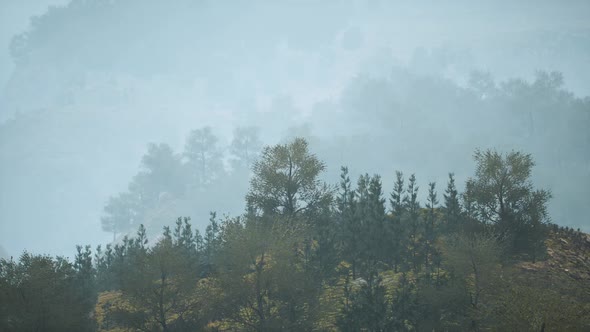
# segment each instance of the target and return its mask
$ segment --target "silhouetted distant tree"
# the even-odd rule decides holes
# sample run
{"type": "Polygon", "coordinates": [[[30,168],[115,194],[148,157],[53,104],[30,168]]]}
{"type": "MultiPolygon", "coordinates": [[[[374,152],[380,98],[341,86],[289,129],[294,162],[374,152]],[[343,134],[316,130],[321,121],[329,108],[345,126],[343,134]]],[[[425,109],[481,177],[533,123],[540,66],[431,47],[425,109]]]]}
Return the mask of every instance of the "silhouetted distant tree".
{"type": "Polygon", "coordinates": [[[251,126],[249,127],[238,127],[234,129],[232,141],[230,145],[230,153],[235,158],[233,161],[235,169],[242,167],[249,168],[257,158],[262,147],[262,142],[260,141],[259,134],[260,128],[251,126]]]}
{"type": "Polygon", "coordinates": [[[110,197],[103,210],[103,215],[101,218],[102,229],[113,234],[113,241],[116,239],[117,235],[125,233],[132,229],[137,221],[138,211],[138,203],[130,193],[121,193],[116,197],[110,197]]]}
{"type": "Polygon", "coordinates": [[[202,188],[218,178],[225,173],[222,158],[223,154],[221,149],[218,145],[219,140],[213,133],[211,127],[203,127],[203,128],[191,131],[186,141],[183,156],[186,161],[185,166],[187,170],[192,189],[197,188],[202,188]]]}
{"type": "Polygon", "coordinates": [[[140,171],[134,178],[129,188],[131,193],[139,196],[141,203],[147,206],[151,206],[157,203],[163,193],[167,193],[179,198],[184,194],[185,184],[180,157],[173,150],[169,145],[161,143],[157,144],[148,144],[148,152],[142,157],[140,171]]]}

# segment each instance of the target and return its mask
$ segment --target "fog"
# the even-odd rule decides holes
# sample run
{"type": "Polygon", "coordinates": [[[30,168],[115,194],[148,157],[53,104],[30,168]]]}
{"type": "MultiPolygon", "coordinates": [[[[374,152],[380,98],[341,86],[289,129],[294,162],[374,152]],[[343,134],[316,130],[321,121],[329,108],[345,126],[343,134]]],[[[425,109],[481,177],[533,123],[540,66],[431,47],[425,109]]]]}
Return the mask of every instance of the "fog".
{"type": "Polygon", "coordinates": [[[336,185],[341,165],[349,165],[353,178],[365,173],[382,175],[385,192],[391,191],[397,169],[407,174],[416,173],[422,196],[429,181],[436,181],[440,192],[449,171],[456,173],[459,189],[474,171],[473,152],[476,148],[495,148],[501,151],[519,150],[532,154],[536,162],[533,177],[537,186],[551,190],[550,214],[553,222],[589,231],[588,202],[590,195],[590,3],[586,1],[518,1],[453,2],[354,0],[330,1],[163,1],[118,0],[28,1],[0,1],[0,247],[4,256],[18,256],[22,250],[71,256],[76,244],[98,244],[113,241],[113,233],[104,231],[100,221],[110,216],[104,206],[114,207],[128,193],[142,192],[142,204],[129,219],[129,229],[119,231],[116,238],[144,223],[153,234],[180,216],[189,216],[199,228],[207,223],[210,211],[233,215],[242,214],[252,156],[264,145],[273,145],[299,135],[307,138],[313,151],[328,165],[323,180],[336,185]],[[193,136],[192,146],[208,153],[199,173],[185,144],[193,136]],[[238,127],[243,138],[260,138],[240,145],[234,138],[238,127]]]}

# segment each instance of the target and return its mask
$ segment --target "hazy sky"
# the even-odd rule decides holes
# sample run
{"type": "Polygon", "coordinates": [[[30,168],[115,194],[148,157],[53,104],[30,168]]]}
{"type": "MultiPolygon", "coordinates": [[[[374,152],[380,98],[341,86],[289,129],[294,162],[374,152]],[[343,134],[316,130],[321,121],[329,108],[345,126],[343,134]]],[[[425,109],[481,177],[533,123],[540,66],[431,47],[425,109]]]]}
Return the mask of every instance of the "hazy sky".
{"type": "Polygon", "coordinates": [[[30,23],[31,16],[41,15],[47,11],[48,6],[64,5],[68,3],[68,0],[1,0],[0,5],[0,86],[3,89],[14,68],[14,65],[9,53],[9,46],[13,36],[26,30],[30,23]]]}
{"type": "MultiPolygon", "coordinates": [[[[325,1],[167,1],[113,0],[95,1],[0,0],[0,124],[0,160],[9,164],[0,165],[0,246],[14,256],[24,249],[59,254],[72,254],[75,243],[105,244],[111,237],[100,229],[100,216],[109,196],[125,191],[138,166],[149,142],[167,142],[179,153],[189,131],[210,124],[224,145],[230,141],[234,126],[259,125],[264,143],[276,144],[290,126],[309,124],[311,133],[322,140],[322,149],[331,146],[331,138],[356,130],[353,134],[394,139],[385,133],[371,133],[373,123],[337,119],[354,100],[359,76],[388,79],[390,83],[373,86],[367,94],[392,91],[392,98],[379,102],[415,107],[391,127],[402,128],[404,123],[429,123],[428,134],[455,141],[457,154],[441,163],[445,166],[472,170],[470,156],[474,143],[465,138],[487,131],[467,128],[466,121],[457,126],[462,133],[450,138],[447,133],[457,128],[435,128],[460,105],[430,105],[407,100],[429,98],[427,87],[417,95],[403,72],[419,83],[421,75],[450,80],[450,84],[439,82],[440,94],[454,95],[454,85],[465,86],[472,70],[488,71],[498,82],[515,77],[533,80],[536,70],[563,72],[566,88],[578,97],[590,96],[590,1],[402,1],[370,0],[325,1]],[[9,46],[13,37],[30,30],[24,55],[18,64],[10,57],[9,46]],[[30,17],[46,14],[48,6],[65,6],[41,17],[36,30],[31,30],[30,17]],[[390,77],[394,67],[398,76],[390,77]]],[[[424,180],[443,180],[448,169],[435,168],[436,152],[429,159],[409,153],[414,143],[401,141],[395,144],[406,145],[403,162],[391,156],[375,157],[365,164],[352,158],[351,163],[391,175],[394,167],[402,166],[423,171],[424,180]]],[[[555,165],[541,164],[541,177],[544,185],[556,185],[555,216],[573,218],[560,210],[584,211],[584,187],[576,180],[560,186],[548,178],[555,165]]],[[[541,146],[497,136],[497,145],[508,148],[531,147],[536,151],[543,151],[541,146]]],[[[564,160],[580,179],[589,179],[584,155],[578,160],[564,160]]],[[[382,108],[374,99],[361,95],[359,109],[382,108]]],[[[240,212],[241,200],[218,208],[212,195],[210,207],[240,212]]],[[[331,156],[331,169],[337,170],[346,161],[331,156]]],[[[203,207],[193,219],[206,221],[209,211],[203,207]]],[[[582,221],[566,220],[560,223],[588,227],[582,221]]],[[[418,147],[428,138],[417,138],[418,147]]],[[[461,173],[457,179],[464,179],[471,174],[461,173]]],[[[539,160],[551,159],[549,152],[539,160]]],[[[238,185],[243,191],[246,178],[238,185]]]]}

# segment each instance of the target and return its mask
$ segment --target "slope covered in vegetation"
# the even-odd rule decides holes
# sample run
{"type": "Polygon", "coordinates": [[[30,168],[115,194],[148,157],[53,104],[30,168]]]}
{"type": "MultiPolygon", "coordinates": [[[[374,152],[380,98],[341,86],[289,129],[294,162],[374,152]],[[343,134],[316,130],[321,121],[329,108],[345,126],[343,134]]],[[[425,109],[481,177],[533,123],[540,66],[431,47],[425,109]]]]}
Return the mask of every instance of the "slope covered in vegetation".
{"type": "Polygon", "coordinates": [[[380,175],[361,175],[353,186],[347,168],[343,166],[339,186],[326,185],[319,178],[326,165],[310,151],[306,140],[297,138],[288,143],[267,147],[253,164],[251,181],[246,200],[246,211],[242,216],[218,218],[214,212],[204,233],[193,229],[189,218],[179,218],[172,228],[166,226],[159,237],[151,241],[143,224],[134,237],[124,237],[122,242],[102,248],[79,247],[74,261],[24,253],[18,260],[0,260],[0,330],[15,331],[344,331],[452,331],[456,330],[581,331],[589,329],[589,235],[551,224],[545,207],[552,194],[545,190],[535,188],[530,178],[534,163],[530,154],[518,152],[475,151],[476,168],[462,193],[456,188],[454,174],[450,174],[443,195],[439,195],[435,182],[428,183],[426,201],[420,203],[417,177],[397,172],[391,193],[385,193],[380,175]]]}

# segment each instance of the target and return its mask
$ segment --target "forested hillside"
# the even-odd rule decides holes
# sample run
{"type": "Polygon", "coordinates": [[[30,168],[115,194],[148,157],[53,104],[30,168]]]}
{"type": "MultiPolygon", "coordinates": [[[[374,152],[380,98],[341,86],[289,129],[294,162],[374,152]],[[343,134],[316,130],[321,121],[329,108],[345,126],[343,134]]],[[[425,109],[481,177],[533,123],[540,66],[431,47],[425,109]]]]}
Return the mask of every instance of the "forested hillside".
{"type": "Polygon", "coordinates": [[[590,0],[518,0],[447,1],[361,0],[0,0],[0,332],[327,331],[590,331],[590,148],[590,0]]]}
{"type": "MultiPolygon", "coordinates": [[[[475,167],[464,188],[457,188],[452,172],[444,184],[419,182],[417,175],[397,172],[393,178],[364,174],[352,180],[347,167],[342,167],[339,184],[329,185],[320,178],[327,165],[310,151],[307,140],[298,138],[266,148],[251,163],[251,178],[242,215],[218,217],[213,211],[204,233],[194,229],[189,217],[179,217],[175,224],[165,227],[158,237],[151,237],[143,224],[133,236],[124,236],[119,243],[93,248],[79,246],[73,260],[24,252],[18,259],[0,260],[0,331],[354,331],[484,331],[488,330],[549,331],[582,331],[590,329],[589,311],[590,237],[584,233],[552,224],[546,208],[552,193],[536,187],[531,179],[535,163],[531,155],[520,151],[475,150],[475,167]]],[[[197,183],[203,178],[192,177],[174,182],[172,178],[166,185],[197,183]]],[[[143,163],[163,171],[173,166],[152,163],[146,156],[143,163]]],[[[171,154],[166,147],[153,145],[153,154],[171,154]]],[[[206,130],[192,133],[189,143],[207,135],[206,130]]]]}

